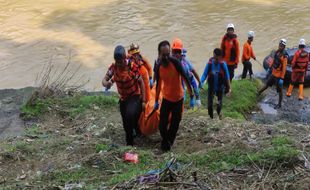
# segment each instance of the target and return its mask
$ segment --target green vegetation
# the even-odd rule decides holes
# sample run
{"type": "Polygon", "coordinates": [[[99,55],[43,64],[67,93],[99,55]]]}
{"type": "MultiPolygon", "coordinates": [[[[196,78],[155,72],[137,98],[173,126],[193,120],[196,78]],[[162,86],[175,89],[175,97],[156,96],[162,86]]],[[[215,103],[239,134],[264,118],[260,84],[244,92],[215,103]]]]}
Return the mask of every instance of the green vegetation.
{"type": "Polygon", "coordinates": [[[94,106],[97,106],[102,108],[106,108],[108,107],[117,105],[118,101],[118,98],[114,96],[106,96],[102,95],[98,96],[86,96],[80,95],[82,96],[76,96],[62,99],[58,100],[59,103],[69,115],[69,116],[74,118],[75,117],[83,113],[88,109],[94,108],[94,106]]]}
{"type": "Polygon", "coordinates": [[[237,81],[233,81],[232,84],[232,96],[227,98],[224,98],[223,105],[223,112],[225,116],[238,119],[245,119],[244,115],[247,114],[257,106],[257,94],[260,83],[258,80],[251,81],[249,80],[239,80],[237,81]]]}
{"type": "Polygon", "coordinates": [[[258,165],[272,166],[277,166],[282,164],[289,165],[293,165],[294,162],[296,162],[299,152],[296,148],[292,146],[293,140],[286,137],[276,137],[271,141],[276,143],[272,143],[272,146],[265,149],[259,150],[261,151],[246,150],[236,147],[231,149],[215,148],[209,150],[205,153],[182,154],[178,156],[178,160],[184,163],[188,163],[191,161],[195,162],[196,167],[201,168],[207,168],[213,172],[227,171],[233,169],[234,167],[248,165],[254,163],[258,165]]]}
{"type": "MultiPolygon", "coordinates": [[[[252,110],[256,108],[257,104],[257,93],[258,89],[260,86],[260,81],[258,80],[233,80],[232,84],[232,95],[229,97],[224,96],[223,100],[222,113],[227,117],[244,120],[245,119],[245,115],[247,114],[252,110]]],[[[207,93],[208,85],[205,85],[204,90],[201,90],[201,96],[202,104],[207,107],[207,93]]],[[[218,103],[217,102],[217,98],[215,96],[214,100],[214,104],[218,103]]],[[[214,112],[216,112],[216,109],[214,109],[214,112]]],[[[187,102],[188,100],[190,98],[187,98],[187,102]]]]}
{"type": "Polygon", "coordinates": [[[74,118],[80,114],[84,113],[87,109],[91,109],[97,106],[99,108],[105,108],[117,105],[119,99],[115,96],[107,96],[101,95],[97,96],[93,95],[92,96],[80,95],[76,95],[71,97],[57,98],[50,98],[42,100],[40,99],[35,100],[32,104],[28,103],[24,104],[21,108],[21,114],[24,119],[36,118],[45,113],[50,109],[48,108],[56,107],[52,110],[57,110],[60,114],[64,115],[68,115],[73,118],[74,118]]]}
{"type": "Polygon", "coordinates": [[[29,119],[38,117],[39,115],[48,111],[48,106],[49,108],[50,102],[47,100],[45,100],[37,99],[34,104],[26,103],[21,107],[21,116],[25,119],[29,119]]]}

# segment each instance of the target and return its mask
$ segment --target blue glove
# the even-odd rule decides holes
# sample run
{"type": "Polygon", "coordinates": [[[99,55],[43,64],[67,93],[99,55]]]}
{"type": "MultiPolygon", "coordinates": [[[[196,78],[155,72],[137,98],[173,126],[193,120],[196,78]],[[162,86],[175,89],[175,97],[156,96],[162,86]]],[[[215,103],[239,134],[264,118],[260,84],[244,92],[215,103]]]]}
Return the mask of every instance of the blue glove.
{"type": "Polygon", "coordinates": [[[156,100],[154,106],[154,110],[158,110],[159,108],[159,104],[156,100]]]}
{"type": "Polygon", "coordinates": [[[191,96],[190,99],[190,108],[193,108],[195,104],[195,101],[194,96],[191,96]]]}
{"type": "Polygon", "coordinates": [[[150,88],[154,87],[153,86],[153,79],[151,78],[149,78],[150,88]]]}
{"type": "Polygon", "coordinates": [[[202,89],[203,87],[202,83],[200,81],[199,86],[199,88],[202,89]]]}
{"type": "Polygon", "coordinates": [[[279,79],[278,84],[281,86],[283,86],[283,79],[279,79]]]}
{"type": "Polygon", "coordinates": [[[270,75],[272,74],[272,70],[269,68],[268,67],[267,74],[270,75]]]}

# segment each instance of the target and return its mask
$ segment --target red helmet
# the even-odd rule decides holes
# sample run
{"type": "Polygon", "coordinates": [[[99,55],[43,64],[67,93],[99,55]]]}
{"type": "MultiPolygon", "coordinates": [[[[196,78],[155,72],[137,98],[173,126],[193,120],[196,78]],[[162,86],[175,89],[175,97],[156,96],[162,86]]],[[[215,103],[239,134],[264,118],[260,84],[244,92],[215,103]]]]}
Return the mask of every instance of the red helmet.
{"type": "Polygon", "coordinates": [[[175,50],[182,50],[183,48],[183,44],[181,40],[182,39],[176,38],[173,40],[172,49],[175,50]]]}

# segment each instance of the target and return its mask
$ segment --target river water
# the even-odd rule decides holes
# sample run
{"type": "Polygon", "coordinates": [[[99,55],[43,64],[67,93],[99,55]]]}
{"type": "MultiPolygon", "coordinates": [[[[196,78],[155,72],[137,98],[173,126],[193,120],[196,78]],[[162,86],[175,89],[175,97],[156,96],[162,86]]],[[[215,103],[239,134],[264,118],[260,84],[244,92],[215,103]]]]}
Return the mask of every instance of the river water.
{"type": "MultiPolygon", "coordinates": [[[[130,0],[126,1],[108,0],[0,0],[0,88],[19,88],[34,85],[36,77],[45,63],[52,61],[56,69],[64,68],[70,51],[72,56],[71,61],[74,68],[81,64],[79,75],[85,80],[90,80],[86,86],[87,90],[101,90],[101,80],[113,58],[113,52],[115,45],[122,44],[128,47],[131,42],[139,43],[143,54],[153,62],[157,54],[157,45],[159,41],[166,39],[171,41],[175,37],[179,37],[183,40],[189,56],[198,72],[202,73],[206,62],[211,55],[214,48],[219,46],[221,38],[225,32],[227,23],[234,22],[241,45],[246,41],[247,30],[254,30],[256,34],[253,46],[258,58],[262,62],[264,58],[272,49],[276,48],[280,38],[287,38],[289,47],[296,46],[301,36],[310,42],[310,0],[233,0],[172,0],[168,1],[158,0],[151,1],[141,0],[130,0]]],[[[254,63],[255,72],[262,71],[261,65],[254,63]]],[[[241,65],[237,71],[241,72],[241,65]]],[[[310,90],[306,93],[310,96],[310,90]]]]}

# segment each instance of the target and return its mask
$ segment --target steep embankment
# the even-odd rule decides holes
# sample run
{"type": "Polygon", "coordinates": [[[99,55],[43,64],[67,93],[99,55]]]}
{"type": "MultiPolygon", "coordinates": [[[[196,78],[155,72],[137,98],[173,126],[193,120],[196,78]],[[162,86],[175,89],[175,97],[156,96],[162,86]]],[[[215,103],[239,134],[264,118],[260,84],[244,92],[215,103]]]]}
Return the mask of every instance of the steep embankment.
{"type": "MultiPolygon", "coordinates": [[[[124,146],[124,135],[117,103],[117,96],[108,96],[78,95],[67,97],[38,100],[31,106],[24,105],[22,110],[24,118],[38,117],[37,124],[27,127],[23,136],[12,138],[0,142],[0,187],[10,189],[18,188],[39,189],[45,188],[52,189],[70,189],[80,187],[84,189],[137,189],[141,187],[155,189],[173,188],[182,189],[217,189],[221,188],[264,189],[272,188],[277,189],[305,189],[310,186],[309,180],[310,175],[305,166],[305,158],[310,150],[310,129],[308,125],[287,123],[282,121],[276,124],[258,124],[244,120],[256,105],[256,94],[257,82],[239,81],[234,83],[234,93],[232,97],[225,99],[223,112],[226,117],[222,120],[208,118],[206,109],[194,110],[185,110],[183,118],[175,145],[170,153],[163,153],[159,150],[161,138],[158,133],[150,137],[136,138],[136,148],[124,146]],[[136,152],[139,156],[139,163],[135,164],[123,162],[124,152],[136,152]],[[144,175],[151,170],[154,175],[144,175]],[[165,168],[166,163],[171,163],[171,167],[165,168]],[[154,171],[161,168],[165,170],[154,171]],[[226,116],[236,117],[232,119],[226,116]]],[[[203,104],[205,100],[205,92],[202,92],[203,104]]]]}
{"type": "Polygon", "coordinates": [[[24,122],[20,119],[19,114],[20,116],[20,108],[24,102],[26,102],[33,90],[33,88],[23,88],[25,89],[13,90],[15,89],[0,90],[0,139],[10,136],[14,136],[21,135],[24,129],[24,122]]]}

